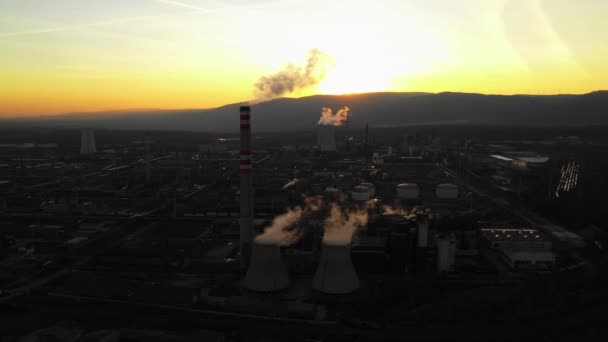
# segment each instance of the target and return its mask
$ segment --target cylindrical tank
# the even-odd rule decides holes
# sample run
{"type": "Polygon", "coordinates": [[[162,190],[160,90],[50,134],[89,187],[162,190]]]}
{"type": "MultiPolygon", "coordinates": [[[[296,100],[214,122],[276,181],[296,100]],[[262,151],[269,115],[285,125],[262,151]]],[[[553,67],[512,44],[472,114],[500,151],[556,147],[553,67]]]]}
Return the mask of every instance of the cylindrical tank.
{"type": "Polygon", "coordinates": [[[356,201],[366,201],[370,200],[371,197],[368,188],[363,186],[358,186],[354,187],[351,193],[352,199],[356,201]]]}
{"type": "Polygon", "coordinates": [[[445,272],[449,271],[451,266],[450,247],[450,241],[448,237],[444,235],[440,235],[442,236],[438,236],[436,243],[437,251],[437,272],[445,272]]]}
{"type": "Polygon", "coordinates": [[[424,248],[428,246],[429,224],[428,216],[427,215],[419,214],[421,215],[417,215],[417,247],[424,248]]]}
{"type": "Polygon", "coordinates": [[[375,196],[375,187],[373,183],[368,182],[364,182],[359,185],[366,187],[367,188],[368,188],[370,196],[372,197],[375,196]]]}
{"type": "Polygon", "coordinates": [[[453,234],[444,235],[446,234],[442,234],[437,237],[437,272],[446,272],[450,270],[455,263],[455,259],[456,241],[453,234]]]}
{"type": "Polygon", "coordinates": [[[442,199],[454,199],[458,198],[459,193],[458,186],[454,184],[450,183],[446,183],[442,184],[437,184],[435,193],[437,198],[442,199]]]}
{"type": "Polygon", "coordinates": [[[397,185],[397,194],[398,198],[405,199],[415,199],[419,197],[419,192],[420,194],[419,188],[417,184],[409,183],[404,183],[397,185]]]}
{"type": "Polygon", "coordinates": [[[287,288],[289,284],[289,280],[287,270],[280,253],[280,246],[274,243],[267,243],[255,241],[252,246],[251,260],[243,284],[244,287],[250,290],[262,292],[271,292],[281,290],[287,288]]]}
{"type": "Polygon", "coordinates": [[[324,242],[323,245],[321,258],[313,280],[313,288],[318,291],[329,294],[344,294],[354,292],[359,286],[359,281],[351,259],[351,246],[348,244],[335,244],[324,242]]]}

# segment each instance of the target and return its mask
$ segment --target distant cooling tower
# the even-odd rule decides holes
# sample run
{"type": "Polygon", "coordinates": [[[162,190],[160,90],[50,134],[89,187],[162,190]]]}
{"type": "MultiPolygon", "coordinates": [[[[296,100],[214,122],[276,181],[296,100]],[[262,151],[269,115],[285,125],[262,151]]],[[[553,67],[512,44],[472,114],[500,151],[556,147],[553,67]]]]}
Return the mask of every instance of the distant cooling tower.
{"type": "Polygon", "coordinates": [[[318,129],[317,144],[322,151],[336,151],[335,130],[335,126],[331,125],[318,125],[318,129]]]}
{"type": "Polygon", "coordinates": [[[96,153],[96,146],[94,134],[94,130],[92,129],[82,129],[81,132],[81,144],[80,153],[83,154],[89,154],[96,153]]]}
{"type": "Polygon", "coordinates": [[[243,286],[250,290],[261,292],[269,292],[278,291],[287,288],[289,284],[289,280],[287,270],[280,253],[280,249],[279,245],[266,243],[254,242],[252,248],[251,260],[244,280],[243,286]]]}
{"type": "Polygon", "coordinates": [[[329,294],[344,294],[354,292],[359,286],[359,281],[351,259],[351,245],[343,245],[323,243],[321,259],[313,280],[313,288],[321,292],[329,294]]]}

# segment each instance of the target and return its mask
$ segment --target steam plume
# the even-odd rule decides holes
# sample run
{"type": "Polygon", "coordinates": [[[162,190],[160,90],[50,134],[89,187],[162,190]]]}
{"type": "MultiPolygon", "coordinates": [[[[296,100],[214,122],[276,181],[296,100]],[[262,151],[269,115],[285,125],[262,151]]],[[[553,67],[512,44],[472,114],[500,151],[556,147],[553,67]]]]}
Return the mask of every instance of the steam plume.
{"type": "Polygon", "coordinates": [[[366,209],[357,209],[350,211],[346,211],[337,205],[332,203],[329,216],[324,223],[324,231],[323,242],[327,244],[343,245],[347,245],[351,243],[353,235],[358,228],[367,224],[368,218],[368,214],[366,209]]]}
{"type": "Polygon", "coordinates": [[[329,56],[318,49],[312,49],[308,52],[306,66],[301,66],[290,64],[286,65],[282,70],[273,75],[265,76],[261,77],[255,84],[255,94],[257,102],[270,100],[274,98],[290,94],[298,90],[309,88],[317,84],[325,78],[329,61],[329,56]]]}
{"type": "Polygon", "coordinates": [[[323,107],[322,110],[321,116],[318,123],[320,125],[328,125],[339,126],[347,121],[350,113],[350,108],[345,106],[340,109],[335,113],[333,113],[332,109],[328,107],[323,107]]]}
{"type": "Polygon", "coordinates": [[[382,215],[397,215],[401,216],[407,220],[415,219],[418,215],[423,214],[430,214],[430,209],[423,209],[415,207],[409,211],[401,207],[395,207],[387,205],[382,206],[382,215]]]}
{"type": "Polygon", "coordinates": [[[294,179],[290,181],[282,187],[282,190],[284,190],[295,185],[299,182],[299,180],[298,178],[294,178],[294,179]]]}
{"type": "Polygon", "coordinates": [[[322,199],[319,197],[306,197],[305,195],[304,200],[305,204],[303,208],[299,206],[294,208],[290,208],[284,213],[274,218],[270,226],[266,227],[260,235],[256,236],[255,241],[259,243],[271,244],[275,244],[283,246],[289,246],[299,241],[303,233],[294,226],[305,216],[309,215],[321,209],[322,203],[322,199]]]}

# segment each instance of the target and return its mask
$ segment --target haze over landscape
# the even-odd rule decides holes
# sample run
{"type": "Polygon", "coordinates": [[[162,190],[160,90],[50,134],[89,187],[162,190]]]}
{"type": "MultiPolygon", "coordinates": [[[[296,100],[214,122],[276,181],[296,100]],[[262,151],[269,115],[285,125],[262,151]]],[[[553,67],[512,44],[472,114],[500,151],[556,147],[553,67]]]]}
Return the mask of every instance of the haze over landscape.
{"type": "Polygon", "coordinates": [[[430,1],[417,0],[372,2],[368,1],[221,1],[194,0],[72,1],[3,0],[0,4],[0,93],[0,116],[11,118],[65,113],[125,110],[135,108],[190,109],[212,108],[253,99],[259,95],[259,83],[264,77],[280,75],[281,70],[300,70],[305,78],[283,92],[282,96],[299,97],[317,94],[341,94],[367,92],[469,92],[489,94],[581,94],[608,88],[608,68],[605,57],[608,51],[606,12],[608,5],[605,1],[578,1],[576,7],[564,0],[527,1],[505,0],[430,1]],[[322,52],[322,63],[308,75],[306,57],[311,49],[322,52]]]}

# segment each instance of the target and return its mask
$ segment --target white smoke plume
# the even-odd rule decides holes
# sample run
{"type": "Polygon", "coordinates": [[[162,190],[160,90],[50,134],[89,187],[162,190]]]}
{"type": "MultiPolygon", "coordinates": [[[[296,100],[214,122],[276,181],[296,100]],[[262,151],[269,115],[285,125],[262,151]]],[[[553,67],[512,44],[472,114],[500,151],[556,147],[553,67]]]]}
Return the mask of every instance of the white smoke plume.
{"type": "Polygon", "coordinates": [[[270,244],[275,244],[283,246],[289,246],[294,244],[299,241],[303,233],[295,227],[302,218],[311,214],[321,209],[323,201],[321,197],[308,197],[304,196],[304,207],[298,206],[294,208],[290,208],[284,213],[274,218],[270,226],[266,227],[263,232],[254,238],[257,243],[270,244]]]}
{"type": "Polygon", "coordinates": [[[318,49],[312,49],[308,51],[306,66],[300,66],[292,64],[288,64],[281,70],[275,74],[261,77],[255,84],[255,94],[256,102],[268,101],[278,97],[291,94],[299,90],[307,89],[316,85],[325,78],[331,59],[328,55],[318,49]]]}
{"type": "Polygon", "coordinates": [[[382,208],[382,215],[395,215],[402,216],[404,219],[409,220],[415,219],[419,215],[430,215],[430,209],[422,209],[418,207],[414,207],[413,209],[409,210],[403,208],[398,206],[394,206],[384,205],[382,208]]]}
{"type": "Polygon", "coordinates": [[[291,187],[296,185],[300,180],[298,178],[294,178],[294,179],[285,184],[282,188],[282,190],[284,190],[291,187]]]}
{"type": "Polygon", "coordinates": [[[321,116],[319,120],[318,125],[327,125],[340,126],[347,121],[350,114],[350,108],[345,106],[340,109],[337,112],[333,113],[332,109],[328,107],[323,107],[322,109],[321,116]]]}
{"type": "Polygon", "coordinates": [[[328,216],[324,223],[324,230],[323,243],[327,244],[342,245],[348,245],[351,243],[353,236],[357,229],[367,224],[368,218],[368,214],[366,208],[360,209],[362,208],[351,210],[344,210],[336,204],[332,204],[329,217],[328,216]]]}

